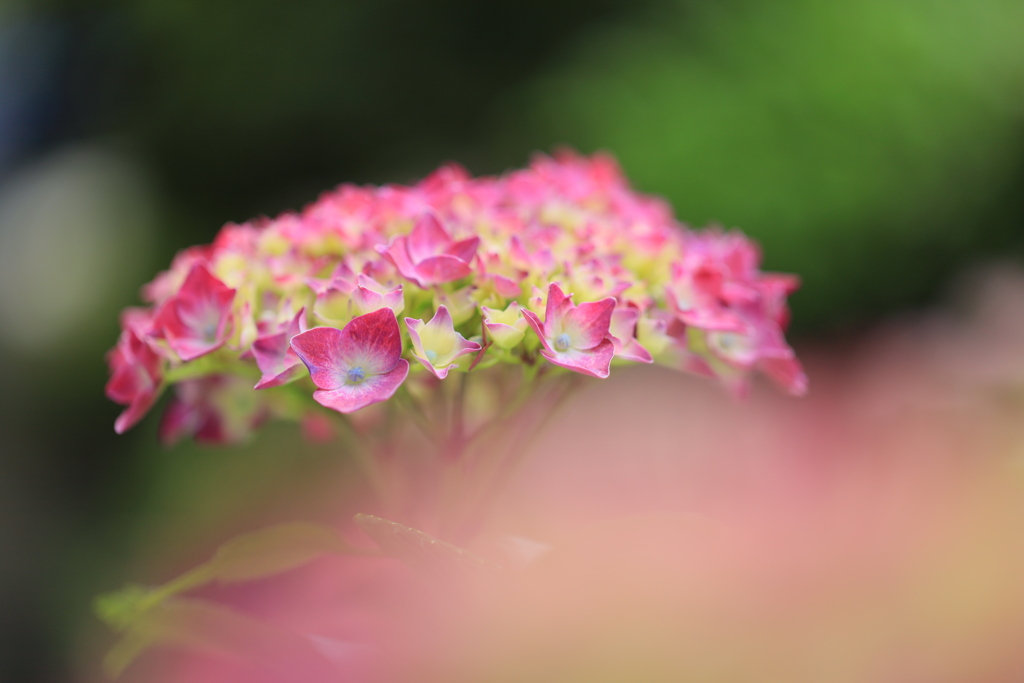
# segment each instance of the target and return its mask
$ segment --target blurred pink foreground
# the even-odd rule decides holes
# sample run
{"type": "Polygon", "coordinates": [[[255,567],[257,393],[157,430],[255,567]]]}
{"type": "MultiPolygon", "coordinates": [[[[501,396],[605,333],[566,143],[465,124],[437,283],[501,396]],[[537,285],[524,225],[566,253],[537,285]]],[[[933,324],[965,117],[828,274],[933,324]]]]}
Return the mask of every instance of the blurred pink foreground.
{"type": "MultiPolygon", "coordinates": [[[[737,402],[694,380],[638,368],[586,386],[541,438],[481,522],[482,531],[470,547],[486,564],[455,568],[377,557],[325,557],[280,577],[202,591],[202,597],[231,610],[209,612],[186,597],[174,604],[217,636],[147,651],[123,674],[122,681],[252,682],[291,681],[604,681],[967,682],[1024,681],[1024,279],[1009,270],[988,278],[966,317],[918,319],[843,348],[802,350],[812,382],[811,396],[798,402],[756,389],[748,402],[737,402]]],[[[339,520],[354,540],[360,532],[347,520],[339,520]]]]}

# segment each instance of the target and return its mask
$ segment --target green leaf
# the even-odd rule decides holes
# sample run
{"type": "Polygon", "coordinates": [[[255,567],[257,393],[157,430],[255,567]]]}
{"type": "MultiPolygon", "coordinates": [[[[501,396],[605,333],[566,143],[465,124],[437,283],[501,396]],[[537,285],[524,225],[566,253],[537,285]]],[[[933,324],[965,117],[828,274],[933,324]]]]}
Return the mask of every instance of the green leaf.
{"type": "Polygon", "coordinates": [[[425,570],[433,574],[451,575],[453,572],[478,571],[498,568],[498,566],[469,551],[434,537],[417,529],[368,514],[356,514],[354,519],[361,529],[375,541],[388,554],[407,563],[414,568],[425,570]]]}
{"type": "Polygon", "coordinates": [[[300,566],[322,554],[355,554],[355,550],[331,528],[308,523],[293,523],[279,525],[239,536],[222,545],[207,566],[215,580],[222,583],[251,580],[278,574],[300,566]]]}
{"type": "Polygon", "coordinates": [[[330,527],[306,523],[287,523],[240,535],[222,545],[210,560],[160,586],[150,589],[137,586],[129,586],[119,591],[102,595],[95,600],[94,607],[97,616],[115,630],[125,631],[139,619],[171,597],[213,582],[228,583],[253,580],[279,574],[298,567],[323,554],[365,554],[365,551],[353,548],[330,527]]]}
{"type": "Polygon", "coordinates": [[[337,676],[338,672],[324,656],[318,652],[313,643],[297,634],[256,620],[227,608],[202,600],[176,598],[167,600],[157,608],[149,611],[136,620],[104,658],[104,670],[112,677],[117,677],[146,650],[158,646],[172,646],[240,659],[253,667],[254,671],[274,671],[285,680],[300,677],[326,680],[337,676]]]}
{"type": "Polygon", "coordinates": [[[98,618],[115,630],[123,631],[143,612],[147,609],[146,602],[152,591],[144,587],[136,585],[130,585],[121,590],[101,595],[94,599],[94,611],[98,618]]]}

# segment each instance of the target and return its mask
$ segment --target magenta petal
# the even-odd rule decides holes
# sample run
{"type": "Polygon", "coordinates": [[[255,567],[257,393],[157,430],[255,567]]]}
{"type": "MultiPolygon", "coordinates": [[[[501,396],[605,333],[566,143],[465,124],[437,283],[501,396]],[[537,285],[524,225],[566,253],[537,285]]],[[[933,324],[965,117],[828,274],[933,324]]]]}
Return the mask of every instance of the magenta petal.
{"type": "Polygon", "coordinates": [[[610,340],[606,339],[593,348],[585,350],[575,349],[570,349],[564,352],[555,352],[548,350],[542,350],[540,354],[554,364],[582,374],[602,379],[608,377],[610,370],[610,366],[614,353],[614,346],[610,340]]]}
{"type": "Polygon", "coordinates": [[[480,241],[480,237],[472,237],[455,243],[443,251],[444,253],[454,256],[467,263],[472,261],[478,248],[480,241]]]}
{"type": "Polygon", "coordinates": [[[443,253],[451,245],[452,241],[450,236],[433,214],[424,214],[416,223],[408,238],[408,254],[412,261],[417,264],[429,257],[443,253]]]}
{"type": "Polygon", "coordinates": [[[262,336],[252,343],[251,352],[262,374],[262,378],[256,388],[262,388],[260,385],[270,378],[276,376],[299,363],[298,358],[293,355],[288,359],[289,343],[291,338],[299,332],[284,331],[277,334],[262,336]]]}
{"type": "Polygon", "coordinates": [[[156,401],[159,392],[154,391],[137,395],[128,406],[115,420],[115,433],[122,434],[136,424],[150,409],[156,401]]]}
{"type": "Polygon", "coordinates": [[[416,267],[416,273],[420,280],[429,285],[450,282],[467,276],[472,272],[469,264],[457,257],[445,254],[427,258],[418,263],[416,267]]]}
{"type": "Polygon", "coordinates": [[[391,397],[406,378],[409,371],[409,362],[400,358],[395,367],[389,372],[382,374],[369,376],[359,384],[348,384],[332,390],[319,390],[314,392],[313,398],[322,405],[342,413],[350,413],[372,404],[387,400],[391,397]]]}
{"type": "Polygon", "coordinates": [[[353,367],[361,367],[367,375],[376,375],[390,372],[397,364],[402,352],[401,334],[394,311],[386,307],[355,318],[347,324],[341,332],[338,349],[341,362],[345,364],[346,369],[353,367]]]}
{"type": "Polygon", "coordinates": [[[596,347],[607,337],[610,327],[612,313],[615,308],[615,299],[610,297],[600,301],[580,304],[573,309],[567,311],[563,319],[563,329],[572,339],[572,346],[579,349],[588,349],[596,347]]]}
{"type": "Polygon", "coordinates": [[[290,346],[308,368],[314,384],[320,389],[331,390],[343,385],[350,366],[341,361],[340,351],[342,332],[336,328],[324,327],[317,327],[295,336],[290,341],[290,346]]]}

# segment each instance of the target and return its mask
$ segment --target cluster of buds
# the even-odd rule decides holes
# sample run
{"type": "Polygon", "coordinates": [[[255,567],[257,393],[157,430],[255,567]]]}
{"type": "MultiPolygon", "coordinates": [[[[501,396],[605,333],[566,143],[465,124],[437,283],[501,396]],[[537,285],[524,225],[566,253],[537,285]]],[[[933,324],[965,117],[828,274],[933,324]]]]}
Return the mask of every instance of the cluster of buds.
{"type": "Polygon", "coordinates": [[[762,370],[794,395],[806,391],[806,377],[782,333],[788,321],[787,297],[798,285],[794,277],[760,272],[758,248],[740,233],[715,230],[692,232],[675,220],[666,202],[631,191],[614,160],[604,155],[583,157],[569,153],[535,159],[529,168],[497,177],[474,178],[455,165],[444,166],[414,186],[339,187],[297,213],[225,226],[211,245],[186,249],[142,291],[148,307],[125,310],[120,339],[107,358],[112,372],[106,394],[126,407],[114,426],[121,433],[139,421],[168,385],[176,388],[161,431],[168,440],[187,435],[211,441],[233,440],[269,416],[303,417],[315,404],[294,399],[311,395],[322,406],[347,414],[387,400],[410,383],[431,387],[457,373],[519,363],[530,373],[573,372],[604,379],[618,363],[656,363],[719,379],[736,392],[744,391],[754,370],[762,370]]]}

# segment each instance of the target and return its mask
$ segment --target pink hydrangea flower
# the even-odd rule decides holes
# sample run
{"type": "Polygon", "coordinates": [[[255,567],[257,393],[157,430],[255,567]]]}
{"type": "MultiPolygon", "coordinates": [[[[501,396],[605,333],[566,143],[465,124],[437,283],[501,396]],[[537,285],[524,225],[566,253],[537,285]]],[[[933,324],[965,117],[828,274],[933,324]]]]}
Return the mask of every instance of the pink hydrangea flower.
{"type": "Polygon", "coordinates": [[[435,216],[428,213],[418,219],[410,234],[394,237],[389,245],[381,250],[393,263],[402,276],[422,287],[454,281],[470,275],[471,271],[470,264],[474,257],[480,241],[478,236],[455,242],[435,216]]]}
{"type": "Polygon", "coordinates": [[[138,422],[150,409],[158,397],[162,380],[162,371],[163,359],[130,325],[123,330],[117,345],[108,355],[107,360],[112,374],[106,386],[106,394],[113,402],[128,406],[115,421],[115,432],[121,434],[138,422]]]}
{"type": "Polygon", "coordinates": [[[219,445],[243,442],[259,424],[269,416],[260,395],[252,393],[251,384],[242,378],[228,375],[212,375],[195,379],[184,380],[175,385],[175,392],[162,417],[159,430],[159,438],[163,444],[169,446],[189,436],[202,444],[219,445]]]}
{"type": "Polygon", "coordinates": [[[223,345],[230,337],[231,309],[236,292],[211,274],[205,265],[197,261],[191,267],[180,289],[175,296],[164,303],[158,311],[154,320],[154,335],[164,338],[177,355],[184,361],[189,361],[214,351],[223,345]]]}
{"type": "Polygon", "coordinates": [[[504,310],[494,310],[485,306],[481,306],[482,321],[490,339],[498,348],[509,349],[516,347],[523,339],[528,326],[527,320],[523,317],[518,303],[514,301],[504,310]]]}
{"type": "Polygon", "coordinates": [[[350,413],[372,404],[384,401],[391,397],[406,378],[409,370],[409,362],[401,358],[402,350],[401,334],[393,311],[388,307],[355,318],[341,330],[327,327],[314,328],[292,338],[291,346],[309,370],[314,384],[319,388],[312,396],[322,405],[342,413],[350,413]]]}
{"type": "Polygon", "coordinates": [[[292,338],[307,330],[306,313],[304,307],[289,321],[273,330],[258,336],[252,345],[251,352],[262,375],[254,389],[265,389],[286,384],[301,376],[303,364],[289,344],[292,338]]]}
{"type": "Polygon", "coordinates": [[[608,335],[614,346],[615,356],[628,360],[645,363],[653,363],[653,357],[639,342],[635,337],[635,333],[640,314],[638,309],[631,307],[619,307],[614,310],[611,317],[610,327],[608,335]]]}
{"type": "Polygon", "coordinates": [[[615,299],[610,297],[597,302],[591,302],[575,305],[570,296],[566,296],[557,284],[552,283],[548,290],[544,322],[540,321],[536,314],[528,310],[523,310],[523,314],[544,345],[541,355],[556,365],[593,377],[604,378],[608,376],[614,352],[613,342],[608,337],[612,313],[615,307],[615,299]]]}
{"type": "Polygon", "coordinates": [[[453,361],[464,355],[480,351],[483,347],[479,343],[467,340],[462,335],[455,331],[452,319],[446,307],[442,305],[437,310],[432,319],[427,323],[417,319],[405,318],[416,359],[427,369],[439,379],[445,379],[450,369],[458,367],[453,361]]]}
{"type": "Polygon", "coordinates": [[[404,300],[402,284],[394,287],[388,287],[361,272],[357,277],[356,284],[352,292],[352,310],[357,315],[363,315],[386,307],[392,310],[397,317],[404,309],[404,300]]]}

